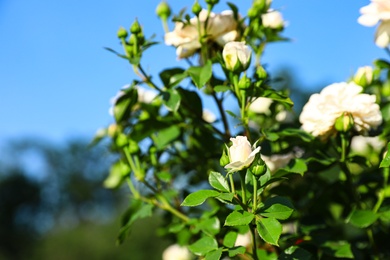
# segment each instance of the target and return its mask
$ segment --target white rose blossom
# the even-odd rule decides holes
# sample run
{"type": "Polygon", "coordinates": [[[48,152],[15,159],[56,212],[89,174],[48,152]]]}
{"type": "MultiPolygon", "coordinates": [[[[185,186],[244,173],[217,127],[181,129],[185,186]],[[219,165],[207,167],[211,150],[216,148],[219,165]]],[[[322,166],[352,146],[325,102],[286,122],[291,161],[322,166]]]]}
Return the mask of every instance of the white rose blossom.
{"type": "Polygon", "coordinates": [[[367,136],[354,136],[351,141],[351,150],[359,154],[366,154],[370,149],[370,147],[373,151],[378,152],[386,145],[386,142],[383,140],[378,136],[371,137],[367,136]]]}
{"type": "Polygon", "coordinates": [[[244,234],[238,234],[234,245],[236,247],[241,246],[246,247],[250,247],[252,244],[252,236],[250,232],[248,232],[244,234]]]}
{"type": "MultiPolygon", "coordinates": [[[[197,16],[190,19],[190,24],[185,25],[181,22],[177,22],[173,31],[166,33],[165,38],[165,43],[168,45],[172,45],[176,47],[176,53],[179,58],[185,58],[193,55],[201,46],[199,41],[198,20],[197,16]]],[[[228,42],[238,39],[239,35],[237,28],[238,24],[234,17],[232,10],[226,10],[218,14],[210,13],[206,31],[208,39],[217,43],[222,47],[228,42]]],[[[204,35],[204,25],[207,18],[208,10],[202,10],[199,15],[200,27],[200,33],[204,35]]]]}
{"type": "Polygon", "coordinates": [[[245,43],[241,42],[231,41],[233,42],[229,42],[224,46],[222,54],[225,64],[225,65],[228,70],[235,71],[241,71],[246,70],[249,66],[250,64],[252,51],[249,46],[245,45],[245,43]]]}
{"type": "Polygon", "coordinates": [[[387,47],[390,43],[390,1],[386,0],[371,0],[370,4],[361,8],[360,11],[361,15],[358,19],[359,23],[365,26],[373,26],[380,22],[380,24],[376,32],[375,37],[375,41],[376,45],[383,48],[387,47]]]}
{"type": "Polygon", "coordinates": [[[285,154],[277,154],[269,156],[261,155],[261,157],[264,161],[272,173],[281,168],[285,167],[290,161],[292,159],[298,157],[292,152],[285,154]]]}
{"type": "Polygon", "coordinates": [[[249,109],[251,111],[256,113],[269,115],[271,114],[270,107],[273,102],[273,100],[269,98],[265,97],[258,97],[250,104],[249,109]]]}
{"type": "Polygon", "coordinates": [[[203,109],[202,114],[202,119],[207,122],[210,123],[211,123],[215,122],[216,118],[216,115],[214,113],[207,109],[203,109]]]}
{"type": "Polygon", "coordinates": [[[230,163],[225,166],[225,169],[229,169],[229,172],[236,172],[244,168],[249,166],[253,161],[257,153],[259,153],[261,148],[260,146],[256,148],[251,146],[246,136],[238,136],[235,138],[230,138],[231,142],[233,143],[231,147],[229,147],[229,153],[228,151],[230,162],[230,163]]]}
{"type": "Polygon", "coordinates": [[[164,260],[189,260],[193,257],[192,256],[189,250],[185,247],[183,247],[177,244],[173,244],[165,249],[163,253],[162,258],[164,260]]]}
{"type": "Polygon", "coordinates": [[[282,14],[279,12],[271,9],[266,13],[261,15],[262,21],[263,26],[266,27],[274,29],[278,29],[283,27],[284,26],[284,22],[282,14]]]}
{"type": "Polygon", "coordinates": [[[336,119],[345,113],[350,114],[353,118],[355,130],[363,133],[370,129],[379,126],[382,122],[382,117],[379,105],[375,103],[376,99],[375,95],[372,95],[361,93],[363,88],[352,82],[348,83],[342,82],[332,84],[326,87],[318,94],[313,94],[305,105],[299,119],[302,124],[302,129],[310,133],[315,136],[319,136],[325,138],[334,132],[334,126],[336,119]]]}

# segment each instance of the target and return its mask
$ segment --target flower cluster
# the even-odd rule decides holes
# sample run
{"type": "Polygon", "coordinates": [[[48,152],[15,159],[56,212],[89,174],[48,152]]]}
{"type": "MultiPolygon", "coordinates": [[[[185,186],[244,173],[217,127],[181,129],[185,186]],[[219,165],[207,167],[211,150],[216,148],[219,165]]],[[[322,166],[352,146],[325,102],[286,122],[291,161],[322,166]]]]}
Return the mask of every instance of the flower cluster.
{"type": "Polygon", "coordinates": [[[238,23],[235,19],[232,11],[228,10],[224,11],[219,14],[216,14],[212,12],[209,14],[207,10],[202,10],[197,17],[191,18],[188,24],[183,22],[177,22],[173,31],[169,32],[165,34],[165,43],[168,45],[172,45],[176,47],[176,53],[179,58],[186,58],[191,56],[201,48],[200,38],[205,35],[207,40],[214,42],[223,47],[226,43],[237,40],[240,36],[238,28],[238,23]],[[205,32],[205,25],[207,19],[207,27],[205,32]]]}
{"type": "Polygon", "coordinates": [[[378,46],[383,48],[387,47],[390,43],[390,2],[387,0],[371,0],[370,4],[361,8],[360,11],[362,15],[358,19],[359,23],[365,26],[373,26],[380,22],[375,35],[375,42],[378,46]]]}
{"type": "Polygon", "coordinates": [[[354,123],[354,128],[359,132],[366,132],[371,128],[379,126],[382,122],[382,116],[380,110],[379,105],[375,103],[376,99],[375,95],[371,95],[362,93],[362,87],[352,82],[348,83],[343,82],[332,84],[326,87],[318,94],[313,94],[310,98],[308,102],[304,107],[299,119],[302,124],[302,129],[316,136],[319,136],[325,138],[333,133],[336,120],[345,113],[347,113],[352,116],[354,123]]]}

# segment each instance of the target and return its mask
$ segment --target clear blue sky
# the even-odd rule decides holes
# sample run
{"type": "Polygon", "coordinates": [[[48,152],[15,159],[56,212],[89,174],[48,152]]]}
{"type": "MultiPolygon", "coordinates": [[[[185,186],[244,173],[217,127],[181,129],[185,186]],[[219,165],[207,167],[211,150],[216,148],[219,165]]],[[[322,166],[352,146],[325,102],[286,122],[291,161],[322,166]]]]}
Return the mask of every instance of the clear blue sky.
{"type": "MultiPolygon", "coordinates": [[[[108,114],[109,100],[123,85],[131,82],[134,76],[128,63],[103,49],[105,47],[121,50],[116,34],[118,27],[123,26],[128,28],[136,16],[144,28],[147,37],[156,32],[156,40],[163,40],[163,32],[160,22],[155,15],[155,8],[160,0],[114,0],[110,1],[74,0],[64,1],[42,0],[38,1],[22,0],[0,0],[0,142],[25,136],[35,136],[57,141],[80,135],[92,138],[96,130],[114,121],[108,114]]],[[[281,11],[288,25],[283,35],[292,39],[292,42],[269,45],[263,59],[272,71],[283,65],[294,66],[297,77],[306,86],[315,86],[323,82],[331,83],[345,80],[353,74],[359,66],[370,65],[374,59],[387,56],[384,51],[375,46],[373,40],[375,28],[362,27],[356,20],[359,16],[359,8],[368,4],[369,0],[274,0],[273,7],[281,11]]],[[[143,65],[148,71],[155,75],[165,66],[175,66],[176,60],[174,48],[165,46],[163,43],[146,54],[143,65]]],[[[167,0],[177,13],[182,7],[192,5],[194,0],[167,0]]],[[[252,1],[247,0],[231,1],[240,7],[241,12],[246,12],[252,1]]],[[[228,8],[222,0],[217,12],[228,8]]]]}

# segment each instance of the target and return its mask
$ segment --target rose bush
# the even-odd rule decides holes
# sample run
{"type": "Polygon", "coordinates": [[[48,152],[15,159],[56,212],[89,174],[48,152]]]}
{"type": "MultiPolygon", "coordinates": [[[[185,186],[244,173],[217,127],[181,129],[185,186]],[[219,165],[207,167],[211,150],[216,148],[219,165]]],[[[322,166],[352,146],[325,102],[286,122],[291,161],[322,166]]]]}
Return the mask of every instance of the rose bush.
{"type": "MultiPolygon", "coordinates": [[[[168,23],[171,11],[167,2],[160,3],[156,11],[165,26],[165,43],[174,46],[178,57],[189,62],[179,66],[173,56],[173,67],[163,68],[157,77],[148,74],[143,67],[142,59],[144,52],[157,43],[146,37],[149,33],[136,20],[127,32],[123,27],[117,33],[123,48],[123,54],[110,50],[130,63],[139,77],[121,91],[112,102],[115,122],[97,132],[96,140],[109,137],[112,151],[119,158],[112,166],[104,185],[109,188],[118,188],[125,184],[129,190],[129,206],[123,217],[118,239],[118,244],[131,234],[131,228],[138,220],[155,214],[162,218],[159,233],[171,241],[172,246],[162,253],[163,259],[353,259],[389,259],[388,239],[390,235],[389,155],[390,119],[390,60],[374,60],[373,67],[360,67],[348,82],[335,83],[323,88],[321,92],[311,95],[301,111],[292,109],[294,103],[289,97],[290,89],[277,87],[281,76],[269,74],[261,59],[268,44],[286,40],[282,35],[285,23],[280,13],[271,8],[272,0],[255,0],[246,14],[240,13],[237,6],[229,2],[230,10],[217,14],[213,12],[218,0],[205,0],[205,11],[197,0],[188,15],[183,12],[173,18],[175,29],[169,32],[168,23]]],[[[378,29],[377,44],[384,47],[387,43],[388,2],[377,0],[361,10],[363,15],[358,21],[364,24],[382,22],[378,29]]]]}

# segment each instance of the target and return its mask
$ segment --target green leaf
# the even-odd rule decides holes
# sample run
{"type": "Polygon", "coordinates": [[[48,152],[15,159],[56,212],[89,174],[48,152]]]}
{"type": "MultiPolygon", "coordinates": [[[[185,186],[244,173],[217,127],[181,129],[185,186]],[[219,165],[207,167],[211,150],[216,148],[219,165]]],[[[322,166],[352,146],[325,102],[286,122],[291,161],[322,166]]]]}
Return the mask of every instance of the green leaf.
{"type": "Polygon", "coordinates": [[[236,226],[247,225],[253,220],[255,216],[251,213],[246,211],[241,211],[234,211],[228,215],[225,221],[225,226],[236,226]]]}
{"type": "Polygon", "coordinates": [[[187,75],[183,72],[185,72],[185,70],[181,68],[170,68],[172,69],[167,69],[163,71],[159,74],[160,78],[163,83],[167,88],[171,88],[175,86],[181,82],[187,75]]]}
{"type": "Polygon", "coordinates": [[[229,257],[233,257],[239,254],[244,254],[246,252],[246,248],[242,246],[237,246],[239,247],[234,247],[228,250],[229,257]]]}
{"type": "Polygon", "coordinates": [[[290,98],[283,95],[284,94],[279,93],[272,89],[266,89],[263,94],[264,97],[267,97],[279,102],[283,103],[289,106],[290,107],[292,107],[294,104],[290,98]]]}
{"type": "Polygon", "coordinates": [[[264,216],[265,217],[274,218],[282,220],[288,219],[291,215],[294,210],[294,208],[291,202],[286,198],[278,196],[267,199],[266,202],[265,200],[264,206],[260,211],[260,215],[264,216]]]}
{"type": "Polygon", "coordinates": [[[278,170],[273,176],[276,177],[282,177],[292,173],[293,174],[300,174],[302,177],[304,174],[307,170],[307,166],[304,159],[292,159],[288,164],[287,166],[278,170]]]}
{"type": "Polygon", "coordinates": [[[220,195],[215,198],[218,199],[223,202],[226,203],[232,202],[234,195],[234,193],[221,193],[220,195]]]}
{"type": "Polygon", "coordinates": [[[154,138],[154,143],[157,149],[159,150],[163,150],[168,145],[180,136],[180,128],[175,125],[172,126],[162,130],[157,133],[157,138],[154,138]]]}
{"type": "MultiPolygon", "coordinates": [[[[201,118],[203,113],[203,107],[201,99],[198,94],[194,91],[190,91],[179,87],[177,90],[179,93],[181,97],[181,103],[186,105],[185,106],[186,110],[189,111],[192,116],[194,115],[199,118],[201,118]]],[[[184,105],[181,106],[184,107],[184,105]]]]}
{"type": "Polygon", "coordinates": [[[218,172],[211,171],[209,175],[209,176],[208,180],[211,186],[216,189],[223,192],[230,192],[229,186],[227,180],[218,172]]]}
{"type": "Polygon", "coordinates": [[[187,71],[187,72],[190,76],[197,87],[200,88],[204,86],[206,82],[208,82],[210,79],[212,75],[212,63],[209,59],[204,66],[196,66],[190,67],[187,71]]]}
{"type": "Polygon", "coordinates": [[[216,197],[221,194],[220,193],[220,192],[213,190],[200,190],[198,191],[197,191],[188,195],[184,200],[181,205],[182,206],[197,206],[202,204],[207,199],[211,197],[216,197]]]}
{"type": "Polygon", "coordinates": [[[357,227],[361,228],[365,228],[369,226],[375,222],[377,220],[378,216],[377,214],[369,210],[353,210],[351,214],[349,216],[347,220],[347,223],[349,223],[357,227]]]}
{"type": "Polygon", "coordinates": [[[261,218],[256,222],[257,226],[257,230],[261,238],[266,242],[270,244],[278,246],[278,241],[282,232],[282,226],[278,220],[274,218],[261,218]]]}
{"type": "Polygon", "coordinates": [[[312,254],[307,251],[304,249],[297,246],[292,246],[288,248],[279,256],[279,258],[277,259],[284,260],[307,260],[313,260],[315,259],[312,254]]]}
{"type": "Polygon", "coordinates": [[[386,167],[390,167],[390,151],[389,153],[390,147],[390,141],[387,146],[387,152],[385,156],[381,162],[379,167],[381,168],[386,167]]]}
{"type": "Polygon", "coordinates": [[[355,257],[354,256],[351,249],[351,245],[346,241],[329,241],[324,244],[320,247],[324,250],[324,252],[332,256],[339,258],[348,258],[352,259],[355,257]]]}
{"type": "Polygon", "coordinates": [[[218,218],[217,217],[213,217],[211,218],[210,218],[202,220],[201,221],[198,225],[198,226],[204,233],[212,236],[218,234],[220,230],[220,222],[218,218]]]}
{"type": "Polygon", "coordinates": [[[218,248],[217,250],[213,251],[210,252],[206,254],[205,260],[219,260],[221,258],[222,252],[222,248],[218,248]]]}
{"type": "Polygon", "coordinates": [[[117,238],[117,244],[122,244],[125,239],[128,235],[132,226],[133,223],[138,219],[145,218],[151,216],[152,214],[153,205],[150,204],[136,203],[135,202],[134,206],[129,209],[126,216],[127,220],[121,228],[119,232],[119,234],[117,238]]]}
{"type": "Polygon", "coordinates": [[[214,91],[217,92],[223,92],[231,90],[231,87],[223,85],[218,85],[214,87],[214,91]]]}
{"type": "Polygon", "coordinates": [[[228,232],[225,236],[223,241],[223,245],[226,247],[230,248],[234,247],[238,234],[237,232],[233,231],[228,231],[228,232]]]}
{"type": "Polygon", "coordinates": [[[181,100],[181,96],[180,95],[176,89],[170,89],[166,91],[162,95],[165,106],[169,109],[168,110],[175,112],[177,111],[180,105],[181,100]]]}
{"type": "Polygon", "coordinates": [[[126,177],[130,174],[131,170],[131,169],[127,164],[120,160],[119,161],[112,165],[110,169],[110,173],[108,177],[104,180],[104,184],[103,182],[104,187],[112,189],[117,188],[122,184],[126,177]]]}
{"type": "Polygon", "coordinates": [[[134,105],[137,103],[138,99],[138,94],[136,89],[132,88],[124,90],[123,89],[123,93],[116,101],[113,111],[115,119],[117,122],[121,122],[127,119],[131,112],[134,105]]]}
{"type": "Polygon", "coordinates": [[[206,237],[201,238],[192,244],[188,247],[190,251],[197,255],[206,255],[207,253],[218,249],[218,244],[216,240],[210,237],[206,236],[206,237]]]}

